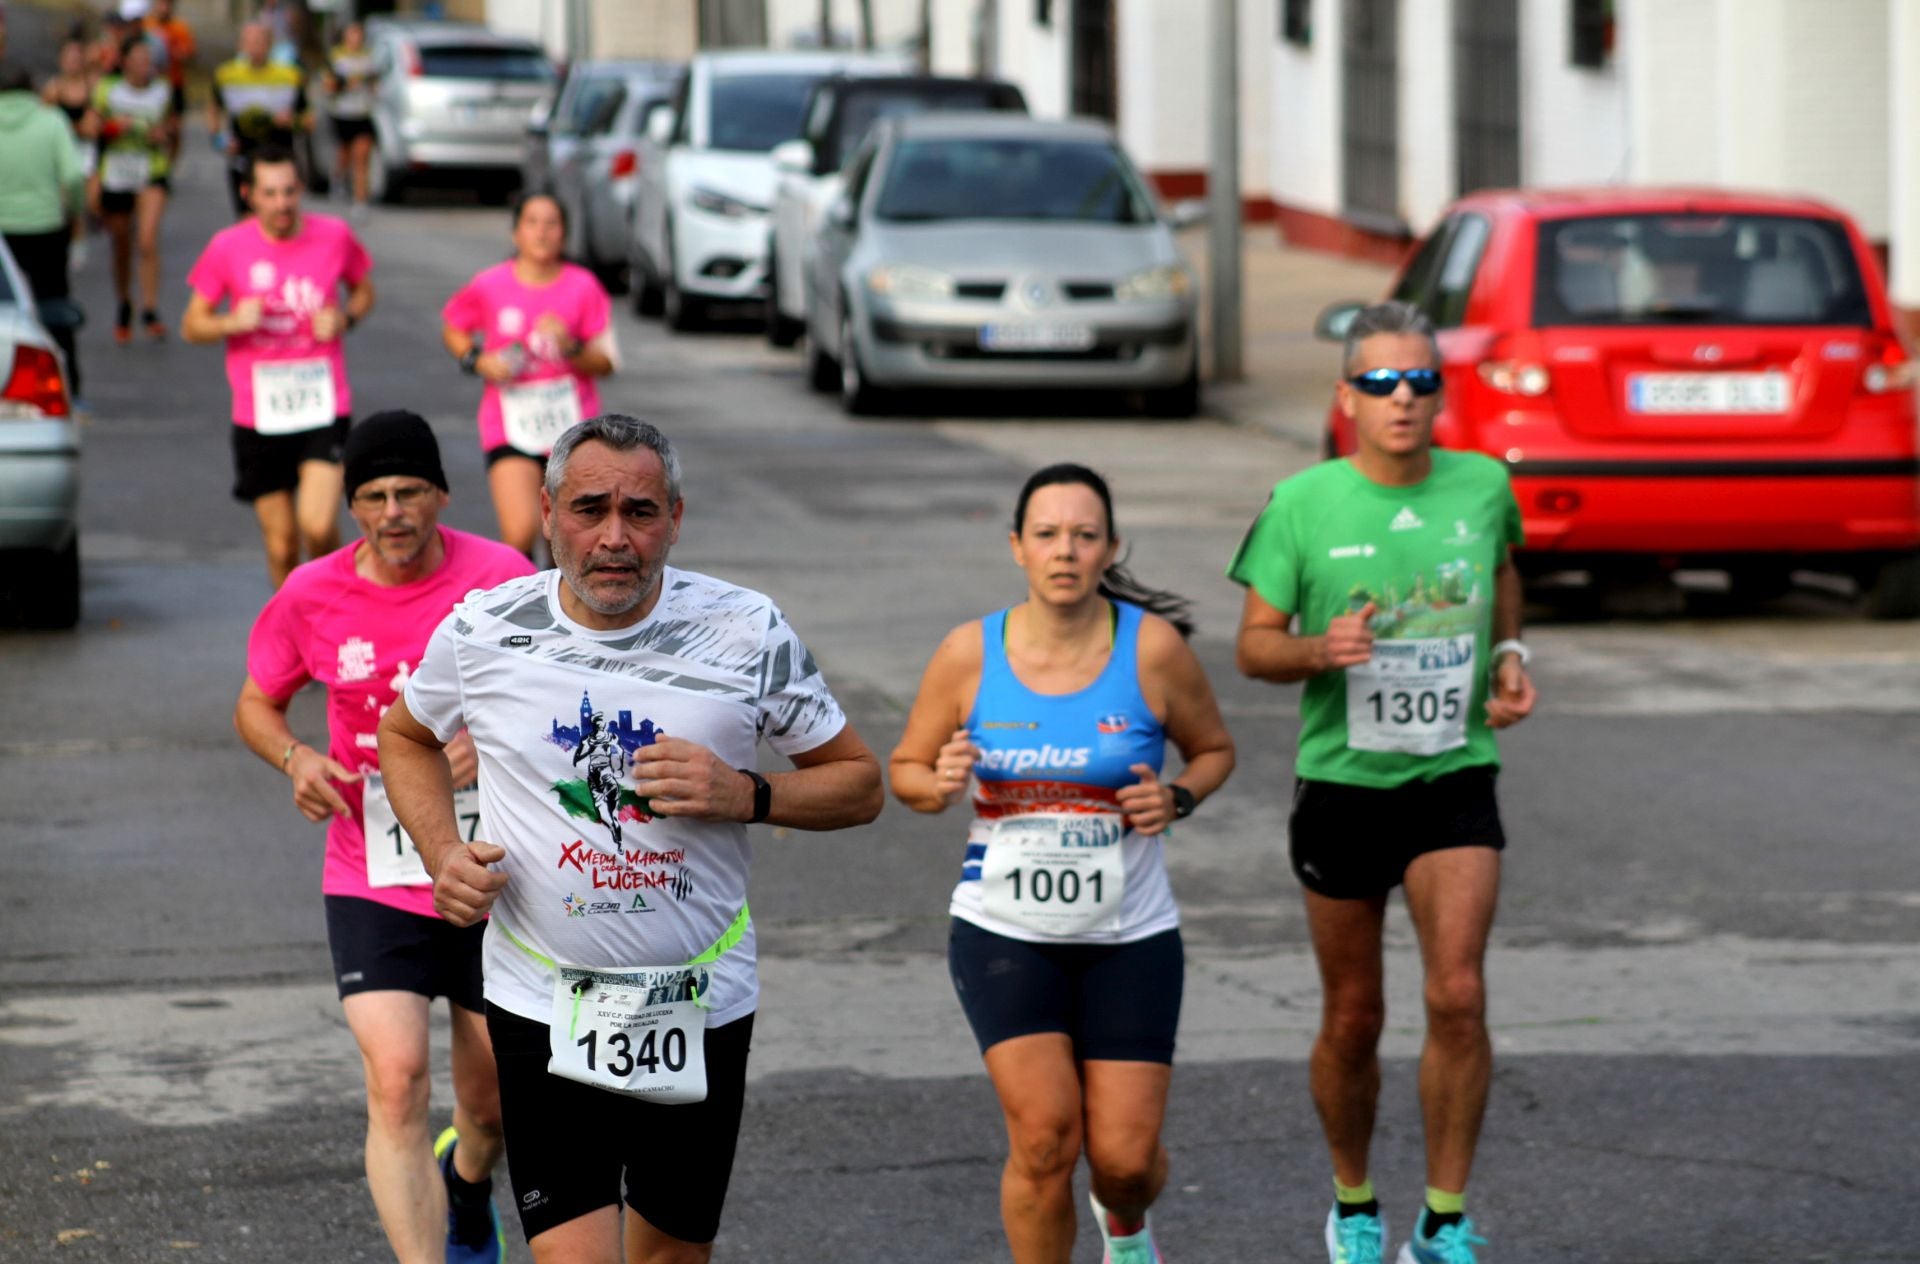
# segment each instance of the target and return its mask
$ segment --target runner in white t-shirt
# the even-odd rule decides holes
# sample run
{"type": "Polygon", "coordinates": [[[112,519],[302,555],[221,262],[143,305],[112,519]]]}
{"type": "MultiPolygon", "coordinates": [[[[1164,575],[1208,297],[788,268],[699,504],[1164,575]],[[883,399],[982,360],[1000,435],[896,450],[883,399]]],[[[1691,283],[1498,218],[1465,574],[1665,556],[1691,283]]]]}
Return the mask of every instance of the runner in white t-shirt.
{"type": "Polygon", "coordinates": [[[702,1261],[709,1257],[732,1167],[758,983],[748,897],[750,822],[824,831],[870,822],[882,807],[879,763],[847,722],[804,645],[768,596],[666,564],[683,516],[678,461],[667,438],[648,424],[609,415],[580,422],[553,445],[541,498],[543,526],[557,568],[471,596],[444,621],[381,727],[381,763],[392,804],[435,879],[435,905],[450,922],[469,923],[492,911],[485,939],[486,1003],[500,1079],[509,1164],[524,1231],[539,1257],[577,1264],[702,1261]],[[480,842],[462,842],[442,748],[465,726],[473,736],[480,772],[480,842]],[[763,777],[752,769],[762,739],[796,768],[763,777]]]}
{"type": "MultiPolygon", "coordinates": [[[[329,821],[322,880],[329,944],[346,1021],[364,1060],[368,1103],[367,1176],[383,1227],[398,1260],[497,1264],[505,1244],[491,1200],[490,1173],[501,1151],[498,1089],[483,1015],[480,928],[452,924],[435,914],[430,884],[411,845],[391,817],[376,757],[377,722],[420,661],[430,633],[463,596],[530,572],[526,558],[500,544],[437,524],[448,497],[437,444],[427,423],[416,414],[390,411],[367,419],[348,436],[344,452],[347,505],[366,538],[297,569],[262,610],[249,637],[247,676],[235,709],[235,724],[249,748],[290,779],[294,804],[310,821],[329,821]],[[429,1127],[430,1003],[442,995],[450,1002],[454,1123],[435,1143],[429,1127]],[[286,715],[293,696],[311,680],[327,688],[328,739],[319,750],[296,739],[286,715]]],[[[471,742],[462,741],[448,755],[463,786],[475,777],[471,742]]],[[[462,792],[469,830],[478,824],[471,789],[462,792]]]]}

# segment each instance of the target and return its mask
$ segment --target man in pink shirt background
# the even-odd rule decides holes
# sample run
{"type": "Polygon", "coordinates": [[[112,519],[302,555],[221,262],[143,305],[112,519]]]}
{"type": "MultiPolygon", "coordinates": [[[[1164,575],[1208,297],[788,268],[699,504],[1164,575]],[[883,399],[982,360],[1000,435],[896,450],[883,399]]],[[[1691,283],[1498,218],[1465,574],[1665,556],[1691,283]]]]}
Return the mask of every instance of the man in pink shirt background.
{"type": "MultiPolygon", "coordinates": [[[[235,725],[248,747],[290,779],[294,804],[310,821],[329,821],[322,886],[339,995],[365,1065],[368,1101],[367,1177],[383,1227],[399,1261],[496,1261],[504,1248],[492,1207],[490,1173],[501,1152],[498,1088],[484,1017],[480,955],[483,926],[456,928],[434,913],[432,889],[409,841],[393,820],[378,770],[376,730],[442,619],[467,594],[532,572],[527,558],[504,545],[438,525],[449,496],[436,442],[426,422],[413,413],[389,412],[369,418],[349,434],[344,448],[345,497],[364,538],[294,570],[259,615],[249,641],[247,676],[235,708],[235,725]],[[428,1120],[430,1003],[444,994],[451,1006],[454,1126],[431,1141],[428,1120]],[[295,693],[315,679],[328,689],[328,737],[324,753],[298,740],[286,712],[295,693]]],[[[464,734],[447,748],[455,785],[472,785],[477,769],[471,741],[464,734]]],[[[478,802],[472,802],[469,832],[478,826],[478,802]]]]}
{"type": "Polygon", "coordinates": [[[371,257],[344,220],[302,211],[302,184],[290,153],[265,147],[253,156],[246,191],[252,216],[216,234],[186,277],[193,293],[181,323],[183,337],[195,343],[225,342],[227,371],[233,402],[234,496],[255,508],[272,581],[278,587],[304,555],[315,558],[339,546],[340,449],[346,438],[352,403],[342,338],[370,313],[374,303],[371,257]]]}

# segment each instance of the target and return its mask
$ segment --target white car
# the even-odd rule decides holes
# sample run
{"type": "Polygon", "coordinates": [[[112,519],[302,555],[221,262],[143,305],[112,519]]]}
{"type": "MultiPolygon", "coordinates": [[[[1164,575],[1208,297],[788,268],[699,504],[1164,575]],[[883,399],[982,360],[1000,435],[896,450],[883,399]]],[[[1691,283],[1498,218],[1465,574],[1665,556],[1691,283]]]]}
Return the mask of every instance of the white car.
{"type": "Polygon", "coordinates": [[[766,307],[766,335],[772,346],[790,347],[798,340],[805,323],[805,253],[822,214],[841,193],[840,169],[879,119],[937,110],[1000,110],[1027,113],[1024,97],[1015,85],[1002,81],[936,76],[834,76],[816,85],[807,109],[804,135],[774,148],[773,157],[779,174],[773,207],[766,307]]]}
{"type": "Polygon", "coordinates": [[[777,177],[770,150],[801,135],[805,104],[816,82],[832,74],[903,74],[909,61],[899,55],[817,52],[730,51],[695,56],[668,110],[655,110],[638,158],[639,180],[631,238],[635,309],[644,314],[662,314],[675,330],[695,327],[713,302],[761,304],[765,297],[768,218],[777,177]]]}
{"type": "Polygon", "coordinates": [[[64,360],[49,328],[57,324],[76,329],[82,317],[77,306],[65,298],[36,304],[28,284],[0,240],[0,581],[20,622],[33,627],[70,628],[79,621],[81,588],[78,515],[80,437],[69,398],[64,360]]]}

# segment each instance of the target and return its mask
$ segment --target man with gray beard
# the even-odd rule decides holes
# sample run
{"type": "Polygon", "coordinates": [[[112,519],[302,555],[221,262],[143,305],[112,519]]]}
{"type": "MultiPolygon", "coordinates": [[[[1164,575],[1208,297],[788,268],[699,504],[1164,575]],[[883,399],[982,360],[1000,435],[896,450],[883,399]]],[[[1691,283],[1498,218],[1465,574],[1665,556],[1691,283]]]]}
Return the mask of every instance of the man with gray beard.
{"type": "Polygon", "coordinates": [[[541,495],[542,523],[556,569],[471,595],[443,622],[380,730],[381,763],[395,810],[433,876],[436,908],[458,925],[489,917],[484,952],[488,1022],[499,1070],[509,1165],[523,1228],[537,1258],[595,1263],[702,1264],[711,1256],[738,1136],[748,1047],[758,996],[754,930],[748,909],[749,823],[827,830],[871,822],[882,807],[879,762],[850,726],[799,637],[766,595],[667,565],[685,513],[677,454],[660,430],[631,418],[603,415],[580,423],[553,445],[541,495]],[[461,841],[443,749],[464,726],[472,734],[480,770],[479,840],[461,841]],[[611,792],[577,775],[580,744],[610,739],[624,752],[624,774],[611,792]],[[754,767],[761,739],[795,766],[763,777],[754,767]]]}

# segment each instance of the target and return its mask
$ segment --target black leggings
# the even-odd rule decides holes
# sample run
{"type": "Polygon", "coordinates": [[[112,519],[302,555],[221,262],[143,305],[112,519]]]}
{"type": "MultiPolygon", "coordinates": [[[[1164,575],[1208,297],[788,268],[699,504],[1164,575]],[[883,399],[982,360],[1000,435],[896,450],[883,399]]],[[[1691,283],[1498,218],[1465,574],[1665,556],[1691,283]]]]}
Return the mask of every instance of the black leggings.
{"type": "MultiPolygon", "coordinates": [[[[65,299],[70,297],[68,262],[72,233],[69,225],[51,231],[35,233],[8,232],[1,234],[38,300],[65,299]]],[[[81,371],[74,331],[70,328],[58,328],[50,331],[65,357],[72,396],[81,396],[81,371]]]]}

